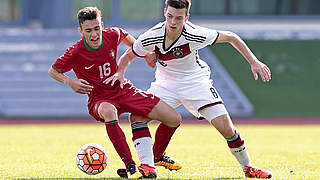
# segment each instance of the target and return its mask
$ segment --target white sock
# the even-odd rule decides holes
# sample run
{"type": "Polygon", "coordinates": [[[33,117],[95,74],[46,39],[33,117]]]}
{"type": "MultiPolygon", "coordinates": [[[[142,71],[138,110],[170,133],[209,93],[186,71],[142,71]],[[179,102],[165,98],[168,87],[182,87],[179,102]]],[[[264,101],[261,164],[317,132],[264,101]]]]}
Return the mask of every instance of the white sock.
{"type": "Polygon", "coordinates": [[[234,155],[240,164],[243,170],[245,171],[245,166],[251,166],[251,163],[248,151],[245,142],[243,145],[237,148],[230,148],[231,153],[234,155]]]}
{"type": "Polygon", "coordinates": [[[137,152],[137,154],[141,163],[142,164],[146,164],[152,167],[154,167],[154,163],[153,146],[153,142],[151,137],[144,137],[137,139],[133,142],[137,152]]]}

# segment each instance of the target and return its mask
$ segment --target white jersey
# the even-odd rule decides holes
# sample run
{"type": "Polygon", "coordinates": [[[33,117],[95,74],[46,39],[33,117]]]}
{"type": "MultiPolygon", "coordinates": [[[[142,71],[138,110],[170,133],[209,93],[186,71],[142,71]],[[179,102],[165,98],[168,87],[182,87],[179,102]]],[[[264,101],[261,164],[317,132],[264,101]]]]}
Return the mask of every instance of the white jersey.
{"type": "Polygon", "coordinates": [[[219,94],[215,88],[214,88],[210,79],[210,67],[203,61],[199,59],[198,50],[208,45],[214,44],[218,37],[218,33],[216,30],[212,30],[194,25],[189,22],[185,22],[181,35],[169,48],[165,49],[165,22],[163,22],[158,24],[140,36],[133,44],[133,52],[139,56],[144,56],[153,51],[158,55],[159,59],[157,63],[156,80],[147,91],[154,94],[172,107],[175,108],[183,104],[186,109],[196,117],[203,117],[210,121],[219,116],[228,113],[219,94]]]}
{"type": "Polygon", "coordinates": [[[136,55],[140,56],[144,56],[152,51],[156,52],[159,57],[158,63],[156,64],[157,68],[155,78],[156,76],[156,81],[173,81],[176,83],[181,82],[185,82],[200,81],[201,77],[210,78],[210,70],[206,62],[199,59],[198,50],[208,45],[214,44],[218,37],[218,31],[209,29],[194,25],[187,21],[184,25],[183,30],[180,36],[169,48],[165,49],[165,29],[166,23],[162,22],[156,25],[143,34],[134,42],[133,47],[133,51],[136,55]]]}

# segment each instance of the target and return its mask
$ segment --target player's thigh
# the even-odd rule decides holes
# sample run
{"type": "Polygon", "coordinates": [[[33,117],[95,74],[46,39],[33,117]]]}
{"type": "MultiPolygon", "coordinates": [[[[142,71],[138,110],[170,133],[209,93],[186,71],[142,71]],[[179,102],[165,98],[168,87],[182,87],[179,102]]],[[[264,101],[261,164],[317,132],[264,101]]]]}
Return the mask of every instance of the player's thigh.
{"type": "Polygon", "coordinates": [[[169,89],[162,86],[161,83],[157,83],[153,82],[151,85],[151,87],[146,91],[149,93],[151,93],[158,97],[163,101],[169,105],[170,106],[174,108],[178,107],[181,103],[179,99],[178,100],[178,96],[174,91],[170,91],[169,89]]]}
{"type": "Polygon", "coordinates": [[[164,101],[160,100],[158,104],[153,108],[148,117],[151,119],[157,120],[163,123],[168,126],[173,127],[174,127],[178,126],[181,122],[182,119],[179,113],[175,111],[172,107],[165,103],[164,101]]]}
{"type": "Polygon", "coordinates": [[[225,106],[226,105],[218,103],[220,104],[210,104],[204,108],[198,111],[201,116],[203,117],[212,124],[212,120],[213,121],[218,117],[224,115],[228,115],[229,118],[229,116],[227,110],[225,107],[225,106]]]}
{"type": "Polygon", "coordinates": [[[101,102],[98,108],[98,113],[99,117],[105,120],[106,121],[117,120],[118,118],[117,108],[112,104],[109,102],[101,102]]]}
{"type": "Polygon", "coordinates": [[[222,113],[227,114],[227,110],[225,108],[223,104],[223,101],[216,89],[213,87],[210,81],[205,81],[207,82],[194,82],[195,86],[189,85],[184,91],[180,91],[180,97],[182,97],[182,103],[187,110],[192,114],[198,118],[203,117],[209,121],[209,122],[214,118],[218,116],[222,113]],[[209,112],[205,111],[205,113],[201,113],[202,110],[212,106],[221,105],[219,104],[223,105],[215,111],[211,111],[209,112]]]}

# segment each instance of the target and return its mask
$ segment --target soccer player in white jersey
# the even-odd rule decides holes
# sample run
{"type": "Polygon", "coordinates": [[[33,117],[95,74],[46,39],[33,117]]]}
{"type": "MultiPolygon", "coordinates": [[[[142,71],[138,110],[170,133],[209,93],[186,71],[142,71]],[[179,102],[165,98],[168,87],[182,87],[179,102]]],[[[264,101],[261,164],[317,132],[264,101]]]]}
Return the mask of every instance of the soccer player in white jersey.
{"type": "MultiPolygon", "coordinates": [[[[158,24],[141,35],[134,43],[131,51],[127,51],[125,55],[121,57],[129,62],[137,56],[142,57],[151,52],[155,52],[156,56],[155,61],[149,61],[148,64],[153,67],[156,65],[155,80],[148,91],[156,95],[168,104],[175,108],[182,105],[194,115],[199,118],[202,117],[209,121],[221,134],[226,140],[231,152],[239,162],[244,172],[246,177],[261,178],[271,178],[271,173],[267,171],[253,167],[251,163],[248,151],[245,142],[241,137],[238,131],[234,126],[226,109],[222,99],[210,80],[210,70],[207,64],[200,59],[197,51],[203,47],[217,43],[230,43],[234,48],[240,52],[250,65],[255,80],[258,80],[258,73],[264,83],[271,80],[271,71],[265,64],[258,60],[241,38],[237,35],[229,31],[220,31],[208,29],[191,24],[188,20],[191,0],[166,0],[166,6],[164,12],[166,21],[158,24]]],[[[156,133],[154,148],[155,165],[164,165],[163,156],[164,151],[168,144],[164,143],[159,140],[161,135],[156,133]]],[[[141,121],[145,118],[131,114],[130,119],[131,122],[141,121]]],[[[112,82],[118,80],[123,74],[118,74],[112,78],[112,82]]],[[[124,73],[124,71],[119,72],[124,73]]]]}

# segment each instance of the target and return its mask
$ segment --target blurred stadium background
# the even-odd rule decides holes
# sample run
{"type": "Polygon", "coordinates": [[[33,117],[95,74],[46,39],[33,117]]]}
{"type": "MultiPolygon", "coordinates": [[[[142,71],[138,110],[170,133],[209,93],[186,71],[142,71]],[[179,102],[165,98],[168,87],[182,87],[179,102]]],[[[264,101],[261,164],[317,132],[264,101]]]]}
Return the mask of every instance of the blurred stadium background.
{"type": "MultiPolygon", "coordinates": [[[[319,54],[320,40],[320,0],[193,0],[191,10],[191,21],[195,24],[219,30],[230,30],[240,35],[258,57],[270,67],[273,73],[273,80],[268,83],[253,80],[249,66],[243,58],[229,45],[218,45],[204,49],[200,53],[200,57],[210,65],[215,85],[223,97],[227,107],[233,117],[320,117],[320,81],[319,76],[320,58],[319,54]]],[[[48,75],[47,71],[56,58],[62,54],[68,46],[72,44],[81,37],[77,30],[76,11],[86,6],[96,6],[102,10],[105,26],[118,26],[125,29],[135,37],[158,22],[164,20],[163,16],[164,0],[15,0],[0,0],[0,118],[88,118],[86,103],[88,97],[74,93],[69,87],[51,79],[48,75]]],[[[139,89],[146,90],[154,79],[153,70],[147,66],[143,59],[136,59],[128,71],[126,75],[139,89]]],[[[183,108],[179,108],[179,112],[186,117],[192,116],[183,108]]],[[[127,47],[121,46],[117,56],[122,54],[127,47]]],[[[74,76],[72,72],[68,75],[74,76]]]]}

